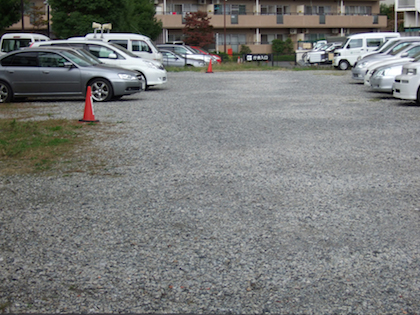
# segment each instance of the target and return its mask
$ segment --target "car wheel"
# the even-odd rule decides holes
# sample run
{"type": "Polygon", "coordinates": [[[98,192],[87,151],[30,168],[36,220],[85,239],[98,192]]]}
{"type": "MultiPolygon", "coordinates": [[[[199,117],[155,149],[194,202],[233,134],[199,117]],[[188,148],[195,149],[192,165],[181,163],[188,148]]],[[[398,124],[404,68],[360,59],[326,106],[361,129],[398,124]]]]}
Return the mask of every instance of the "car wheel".
{"type": "Polygon", "coordinates": [[[420,85],[417,91],[417,97],[416,102],[419,106],[420,104],[420,85]]]}
{"type": "Polygon", "coordinates": [[[0,81],[0,103],[4,103],[11,102],[11,101],[13,97],[13,93],[11,88],[10,85],[5,82],[0,81]]]}
{"type": "Polygon", "coordinates": [[[144,80],[145,84],[145,90],[148,90],[149,88],[149,86],[147,84],[147,80],[144,74],[140,72],[139,71],[139,75],[142,80],[144,80]]]}
{"type": "Polygon", "coordinates": [[[96,79],[90,82],[90,84],[92,93],[92,97],[94,101],[101,102],[107,101],[111,99],[113,96],[113,91],[111,83],[108,80],[104,79],[96,79]]]}
{"type": "Polygon", "coordinates": [[[339,65],[339,69],[342,70],[348,70],[348,69],[350,66],[349,62],[345,60],[341,60],[343,61],[340,61],[339,65]]]}

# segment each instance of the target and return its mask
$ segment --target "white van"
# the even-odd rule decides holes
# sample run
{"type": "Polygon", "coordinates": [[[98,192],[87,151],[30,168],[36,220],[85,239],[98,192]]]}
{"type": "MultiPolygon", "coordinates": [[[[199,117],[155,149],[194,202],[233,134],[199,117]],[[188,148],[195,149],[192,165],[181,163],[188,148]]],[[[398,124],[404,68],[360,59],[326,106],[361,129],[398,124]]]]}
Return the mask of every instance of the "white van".
{"type": "Polygon", "coordinates": [[[41,34],[29,33],[6,33],[1,37],[0,42],[0,55],[6,54],[6,53],[26,47],[29,47],[33,43],[39,41],[47,41],[51,39],[46,36],[41,34]]]}
{"type": "Polygon", "coordinates": [[[375,32],[371,33],[364,33],[356,34],[348,36],[341,49],[335,50],[334,55],[334,60],[333,65],[341,70],[346,70],[356,62],[359,56],[376,49],[384,42],[388,40],[388,39],[400,37],[400,34],[396,32],[375,32]]]}
{"type": "Polygon", "coordinates": [[[114,43],[122,46],[133,53],[143,58],[157,61],[162,63],[163,59],[162,55],[153,43],[149,37],[143,35],[131,33],[90,33],[85,36],[85,38],[90,39],[101,39],[104,41],[114,43]]]}

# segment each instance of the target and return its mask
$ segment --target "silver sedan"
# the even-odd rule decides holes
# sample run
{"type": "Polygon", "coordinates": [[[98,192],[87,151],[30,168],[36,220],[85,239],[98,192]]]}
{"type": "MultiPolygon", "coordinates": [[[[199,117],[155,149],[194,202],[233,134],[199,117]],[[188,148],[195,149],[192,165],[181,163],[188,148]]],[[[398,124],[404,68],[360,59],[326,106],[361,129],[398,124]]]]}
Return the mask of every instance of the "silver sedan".
{"type": "Polygon", "coordinates": [[[88,86],[91,86],[93,100],[98,102],[105,101],[140,92],[145,84],[139,77],[137,73],[126,69],[95,64],[71,48],[56,47],[56,48],[49,47],[47,48],[30,48],[12,52],[0,57],[0,103],[11,102],[14,97],[63,96],[85,96],[88,86]]]}
{"type": "Polygon", "coordinates": [[[170,66],[181,67],[185,66],[204,67],[206,63],[202,60],[198,60],[189,58],[188,59],[174,52],[167,50],[163,50],[163,49],[159,51],[162,53],[163,59],[162,63],[166,66],[170,66]]]}

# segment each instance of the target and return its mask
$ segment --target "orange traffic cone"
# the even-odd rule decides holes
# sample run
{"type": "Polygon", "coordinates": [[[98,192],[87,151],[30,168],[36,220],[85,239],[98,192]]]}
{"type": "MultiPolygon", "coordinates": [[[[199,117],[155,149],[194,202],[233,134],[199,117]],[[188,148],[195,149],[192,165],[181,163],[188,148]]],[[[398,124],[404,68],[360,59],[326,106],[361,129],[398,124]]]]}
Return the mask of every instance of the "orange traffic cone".
{"type": "Polygon", "coordinates": [[[83,119],[79,120],[81,122],[99,122],[99,120],[95,120],[93,107],[92,100],[91,86],[88,86],[87,89],[85,104],[84,116],[83,119]]]}
{"type": "Polygon", "coordinates": [[[213,73],[212,68],[212,61],[211,58],[208,66],[207,73],[213,73]]]}

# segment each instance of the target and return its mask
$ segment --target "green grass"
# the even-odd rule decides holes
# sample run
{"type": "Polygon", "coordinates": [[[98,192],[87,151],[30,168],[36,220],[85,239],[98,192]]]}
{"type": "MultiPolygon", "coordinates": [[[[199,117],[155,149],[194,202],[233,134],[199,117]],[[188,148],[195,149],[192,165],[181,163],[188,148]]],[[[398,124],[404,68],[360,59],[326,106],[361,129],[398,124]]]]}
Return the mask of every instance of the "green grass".
{"type": "Polygon", "coordinates": [[[76,146],[83,144],[88,138],[83,130],[88,125],[61,119],[50,119],[38,121],[22,121],[15,119],[9,119],[5,118],[0,120],[0,174],[33,173],[52,169],[58,162],[71,156],[76,146]]]}
{"type": "MultiPolygon", "coordinates": [[[[212,71],[215,72],[243,71],[271,71],[286,70],[297,71],[320,70],[330,70],[335,69],[331,66],[326,65],[318,66],[295,66],[293,65],[290,67],[272,66],[271,61],[265,62],[261,61],[259,62],[245,62],[241,63],[233,62],[225,62],[221,64],[212,64],[212,71]]],[[[182,72],[186,71],[203,72],[207,72],[208,66],[204,67],[166,67],[167,72],[182,72]]]]}

